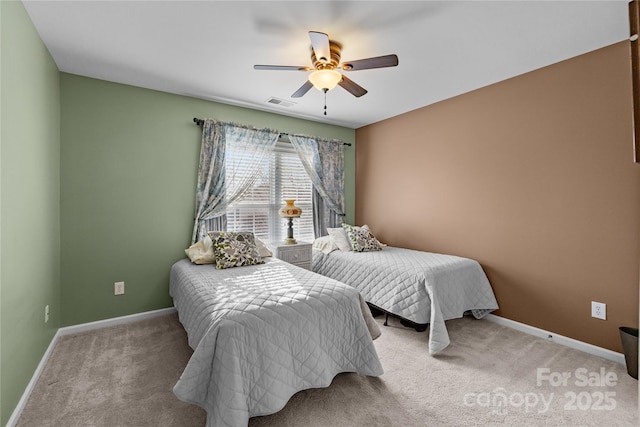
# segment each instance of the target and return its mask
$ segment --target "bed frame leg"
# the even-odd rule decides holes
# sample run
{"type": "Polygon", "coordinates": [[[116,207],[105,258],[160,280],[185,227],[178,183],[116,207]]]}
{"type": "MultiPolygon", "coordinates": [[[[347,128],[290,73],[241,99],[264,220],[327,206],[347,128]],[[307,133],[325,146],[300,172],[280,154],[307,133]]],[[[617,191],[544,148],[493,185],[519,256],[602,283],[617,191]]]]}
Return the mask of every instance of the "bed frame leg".
{"type": "Polygon", "coordinates": [[[388,322],[389,314],[387,313],[385,313],[385,319],[384,326],[388,326],[388,322]]]}

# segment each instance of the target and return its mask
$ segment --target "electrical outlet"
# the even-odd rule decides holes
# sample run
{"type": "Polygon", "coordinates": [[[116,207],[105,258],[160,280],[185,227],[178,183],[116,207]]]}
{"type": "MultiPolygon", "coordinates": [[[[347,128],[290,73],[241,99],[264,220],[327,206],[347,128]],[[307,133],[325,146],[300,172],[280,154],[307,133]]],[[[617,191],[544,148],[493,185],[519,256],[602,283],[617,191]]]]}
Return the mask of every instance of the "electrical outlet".
{"type": "Polygon", "coordinates": [[[50,315],[49,309],[49,305],[46,305],[45,308],[45,312],[44,319],[45,323],[48,323],[49,319],[49,313],[50,315]]]}
{"type": "Polygon", "coordinates": [[[124,289],[125,283],[126,282],[115,282],[114,285],[114,295],[123,295],[125,292],[125,287],[124,289]]]}
{"type": "Polygon", "coordinates": [[[599,319],[606,320],[606,304],[592,301],[591,306],[591,316],[599,319]]]}

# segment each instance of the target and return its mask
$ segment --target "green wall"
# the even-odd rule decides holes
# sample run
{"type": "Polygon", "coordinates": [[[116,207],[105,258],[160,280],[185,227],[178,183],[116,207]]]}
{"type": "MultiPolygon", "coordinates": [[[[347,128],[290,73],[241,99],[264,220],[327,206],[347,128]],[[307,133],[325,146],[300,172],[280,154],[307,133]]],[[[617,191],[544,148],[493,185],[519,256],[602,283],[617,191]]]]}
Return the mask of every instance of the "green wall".
{"type": "Polygon", "coordinates": [[[171,264],[184,256],[183,249],[189,245],[193,218],[195,186],[201,131],[191,119],[208,117],[296,133],[338,138],[354,145],[345,149],[347,221],[353,222],[355,195],[355,130],[113,83],[61,73],[38,36],[21,2],[0,0],[0,78],[1,84],[0,139],[0,426],[7,423],[43,355],[59,327],[172,306],[168,293],[168,274],[171,264]],[[114,281],[126,282],[126,294],[117,297],[112,294],[114,281]],[[50,321],[44,322],[44,306],[50,305],[50,321]]]}
{"type": "Polygon", "coordinates": [[[193,223],[196,178],[202,129],[193,123],[192,118],[213,118],[260,127],[267,127],[290,133],[302,133],[342,139],[354,146],[345,148],[347,220],[353,222],[355,182],[355,130],[176,95],[61,73],[61,228],[62,326],[70,325],[172,306],[168,291],[169,266],[185,256],[184,249],[189,245],[193,223]],[[113,296],[113,288],[115,281],[125,281],[125,295],[113,296]]]}
{"type": "Polygon", "coordinates": [[[60,300],[60,202],[60,99],[58,70],[34,28],[21,2],[1,1],[0,5],[1,43],[1,84],[0,207],[0,317],[1,321],[0,334],[1,350],[0,375],[1,405],[0,424],[5,425],[59,326],[60,300]],[[51,317],[48,323],[44,323],[44,306],[50,305],[51,317]]]}

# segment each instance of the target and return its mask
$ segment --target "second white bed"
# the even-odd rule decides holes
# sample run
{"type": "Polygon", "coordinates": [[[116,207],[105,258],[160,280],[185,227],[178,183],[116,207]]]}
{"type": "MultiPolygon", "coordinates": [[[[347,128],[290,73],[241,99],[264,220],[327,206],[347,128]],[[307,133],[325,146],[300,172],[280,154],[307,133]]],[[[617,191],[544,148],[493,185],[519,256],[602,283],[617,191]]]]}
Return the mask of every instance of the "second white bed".
{"type": "Polygon", "coordinates": [[[388,246],[379,251],[367,252],[340,251],[336,250],[327,254],[314,249],[313,254],[313,270],[318,273],[340,281],[354,287],[362,294],[366,301],[383,310],[419,324],[429,324],[429,353],[434,354],[440,352],[449,345],[450,341],[445,324],[446,320],[462,317],[466,311],[471,311],[476,318],[480,318],[499,307],[490,284],[479,262],[468,258],[413,250],[388,246]]]}

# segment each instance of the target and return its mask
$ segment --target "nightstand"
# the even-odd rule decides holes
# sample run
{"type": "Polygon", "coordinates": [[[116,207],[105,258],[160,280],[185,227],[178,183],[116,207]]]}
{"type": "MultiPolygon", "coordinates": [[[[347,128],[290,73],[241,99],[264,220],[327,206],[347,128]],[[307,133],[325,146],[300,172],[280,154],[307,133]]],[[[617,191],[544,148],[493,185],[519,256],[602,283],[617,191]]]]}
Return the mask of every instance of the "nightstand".
{"type": "Polygon", "coordinates": [[[312,254],[312,247],[311,243],[303,242],[299,242],[296,244],[288,245],[281,242],[272,242],[270,244],[274,257],[303,268],[311,270],[312,254]]]}

